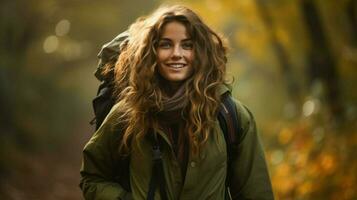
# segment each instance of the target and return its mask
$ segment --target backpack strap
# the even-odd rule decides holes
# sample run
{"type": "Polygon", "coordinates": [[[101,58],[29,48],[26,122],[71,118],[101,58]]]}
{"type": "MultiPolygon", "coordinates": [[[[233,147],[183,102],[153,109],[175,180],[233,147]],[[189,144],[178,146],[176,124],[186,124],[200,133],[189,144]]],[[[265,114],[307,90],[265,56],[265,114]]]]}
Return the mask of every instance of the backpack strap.
{"type": "Polygon", "coordinates": [[[226,143],[227,153],[227,170],[226,185],[228,189],[231,183],[231,177],[233,177],[233,168],[232,164],[234,160],[237,150],[239,141],[241,138],[242,132],[241,128],[240,119],[236,109],[236,105],[231,96],[231,92],[227,92],[222,95],[221,100],[221,107],[219,111],[218,116],[219,123],[224,135],[226,143]]]}
{"type": "Polygon", "coordinates": [[[161,198],[161,200],[168,200],[167,194],[166,191],[166,183],[164,171],[162,158],[162,154],[160,148],[161,144],[158,138],[153,135],[149,136],[149,137],[152,144],[153,162],[151,178],[149,184],[149,188],[147,196],[147,200],[154,200],[155,192],[157,187],[159,187],[160,194],[161,198]]]}

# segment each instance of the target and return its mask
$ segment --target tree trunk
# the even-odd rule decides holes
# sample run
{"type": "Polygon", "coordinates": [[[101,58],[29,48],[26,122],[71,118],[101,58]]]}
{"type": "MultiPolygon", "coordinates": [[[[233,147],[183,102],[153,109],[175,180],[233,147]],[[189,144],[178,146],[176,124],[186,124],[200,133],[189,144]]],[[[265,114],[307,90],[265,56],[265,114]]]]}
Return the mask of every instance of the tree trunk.
{"type": "Polygon", "coordinates": [[[274,31],[275,28],[267,7],[266,6],[266,1],[262,0],[256,0],[256,4],[261,18],[268,32],[268,36],[269,36],[271,42],[272,48],[279,62],[284,79],[285,77],[285,82],[287,86],[287,91],[291,102],[293,102],[297,108],[301,103],[300,102],[301,97],[300,94],[300,89],[296,80],[296,79],[293,74],[288,56],[285,51],[282,45],[279,41],[274,31]]]}
{"type": "Polygon", "coordinates": [[[346,9],[348,17],[348,20],[350,24],[350,28],[352,37],[351,36],[352,44],[355,47],[357,47],[357,1],[355,0],[351,0],[347,3],[347,7],[346,9]]]}
{"type": "Polygon", "coordinates": [[[314,83],[321,81],[325,87],[325,97],[332,115],[338,122],[343,116],[342,110],[343,111],[340,99],[339,80],[335,58],[333,56],[327,43],[327,40],[318,11],[314,2],[310,0],[303,0],[301,7],[308,34],[310,38],[310,43],[311,47],[308,53],[308,61],[307,72],[309,79],[309,86],[312,87],[314,83]]]}

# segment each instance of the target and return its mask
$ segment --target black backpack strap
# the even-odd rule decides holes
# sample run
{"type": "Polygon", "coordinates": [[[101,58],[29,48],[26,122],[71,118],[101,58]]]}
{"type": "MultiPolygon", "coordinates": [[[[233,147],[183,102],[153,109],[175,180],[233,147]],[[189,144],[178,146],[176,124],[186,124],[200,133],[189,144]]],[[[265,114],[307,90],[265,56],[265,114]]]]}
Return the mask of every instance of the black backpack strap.
{"type": "Polygon", "coordinates": [[[218,118],[220,126],[223,132],[225,138],[227,150],[227,169],[226,186],[229,187],[231,183],[231,178],[233,175],[233,169],[232,164],[234,160],[234,154],[236,154],[239,141],[241,138],[242,133],[240,121],[236,108],[236,105],[231,96],[230,92],[227,92],[222,95],[221,100],[222,104],[218,114],[218,118]]]}
{"type": "Polygon", "coordinates": [[[127,192],[131,192],[130,181],[130,166],[129,168],[130,162],[130,156],[128,155],[120,155],[118,160],[115,163],[115,170],[112,172],[115,174],[114,178],[115,182],[119,183],[127,192]]]}
{"type": "Polygon", "coordinates": [[[164,172],[162,157],[162,154],[160,148],[160,143],[159,139],[154,137],[153,135],[150,139],[152,143],[153,157],[152,175],[149,184],[149,188],[147,196],[147,200],[154,200],[155,192],[156,189],[158,185],[159,187],[160,195],[162,200],[168,200],[166,192],[166,182],[164,172]]]}

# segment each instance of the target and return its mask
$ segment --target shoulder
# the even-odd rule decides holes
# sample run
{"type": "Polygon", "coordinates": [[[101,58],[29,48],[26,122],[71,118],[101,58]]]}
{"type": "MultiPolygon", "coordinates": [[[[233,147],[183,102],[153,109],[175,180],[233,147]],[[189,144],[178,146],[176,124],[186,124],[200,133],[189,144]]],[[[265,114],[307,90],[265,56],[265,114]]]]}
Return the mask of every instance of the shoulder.
{"type": "Polygon", "coordinates": [[[255,120],[253,115],[249,108],[243,103],[237,99],[232,97],[231,97],[233,101],[235,104],[238,118],[241,130],[242,128],[243,130],[243,132],[247,132],[251,127],[251,126],[255,126],[255,120]]]}
{"type": "MultiPolygon", "coordinates": [[[[232,86],[227,84],[223,84],[218,87],[218,91],[223,98],[224,100],[225,98],[226,97],[231,98],[229,99],[233,101],[227,101],[230,102],[234,101],[233,102],[235,105],[238,121],[239,119],[239,124],[245,128],[249,128],[250,123],[253,122],[254,122],[254,118],[249,108],[240,101],[232,96],[232,86]]],[[[231,104],[233,103],[229,103],[227,104],[231,104]]]]}
{"type": "Polygon", "coordinates": [[[120,127],[120,118],[119,105],[117,104],[115,104],[110,111],[106,117],[103,121],[101,125],[96,131],[93,136],[91,140],[95,141],[100,140],[111,140],[115,138],[119,137],[120,127]]]}

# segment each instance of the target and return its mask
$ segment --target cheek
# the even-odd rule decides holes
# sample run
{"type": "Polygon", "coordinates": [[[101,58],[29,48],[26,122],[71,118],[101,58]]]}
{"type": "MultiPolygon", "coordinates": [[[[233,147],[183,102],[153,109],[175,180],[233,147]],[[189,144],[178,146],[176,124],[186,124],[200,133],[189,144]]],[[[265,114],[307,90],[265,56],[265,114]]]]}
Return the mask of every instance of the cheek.
{"type": "Polygon", "coordinates": [[[192,51],[188,52],[187,52],[186,56],[188,63],[189,61],[191,65],[192,64],[194,59],[194,52],[192,51]]]}
{"type": "Polygon", "coordinates": [[[157,70],[156,70],[158,74],[159,74],[163,77],[165,77],[167,73],[166,71],[166,67],[165,69],[163,62],[158,61],[157,66],[157,70]]]}
{"type": "Polygon", "coordinates": [[[163,50],[157,52],[157,62],[160,63],[165,61],[165,59],[166,61],[168,57],[168,53],[165,51],[161,51],[163,50]]]}

